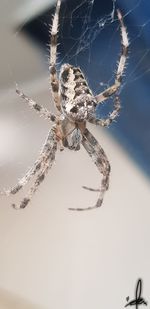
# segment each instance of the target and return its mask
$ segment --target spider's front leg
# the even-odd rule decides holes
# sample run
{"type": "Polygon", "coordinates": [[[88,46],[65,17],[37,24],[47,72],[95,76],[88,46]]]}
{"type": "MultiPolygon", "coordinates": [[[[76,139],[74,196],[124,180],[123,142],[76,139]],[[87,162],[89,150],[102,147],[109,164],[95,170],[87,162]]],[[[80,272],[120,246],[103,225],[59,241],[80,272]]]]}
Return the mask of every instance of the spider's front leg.
{"type": "Polygon", "coordinates": [[[50,61],[49,65],[50,77],[50,82],[53,99],[56,107],[58,111],[61,111],[60,99],[59,90],[59,82],[57,74],[56,66],[57,56],[57,37],[58,33],[59,15],[61,3],[61,0],[57,0],[56,8],[53,20],[52,25],[50,32],[51,37],[50,40],[50,61]]]}
{"type": "Polygon", "coordinates": [[[88,120],[91,124],[92,123],[96,125],[101,125],[103,127],[108,127],[116,118],[119,114],[119,112],[121,108],[120,100],[119,96],[115,95],[113,101],[114,99],[114,108],[113,110],[106,119],[101,119],[93,117],[94,118],[90,117],[90,119],[88,120]]]}
{"type": "Polygon", "coordinates": [[[120,23],[121,34],[122,42],[121,40],[122,49],[120,58],[118,64],[117,73],[116,71],[115,81],[114,85],[113,85],[101,93],[95,96],[98,105],[108,99],[113,95],[114,95],[114,110],[110,114],[107,119],[95,119],[95,118],[88,120],[92,123],[95,124],[99,124],[102,126],[109,126],[112,121],[118,116],[120,109],[120,101],[117,93],[121,85],[122,79],[122,78],[126,64],[129,42],[127,33],[126,28],[124,24],[123,19],[121,12],[118,9],[117,12],[118,19],[120,23]]]}
{"type": "Polygon", "coordinates": [[[102,204],[105,192],[108,190],[109,184],[110,165],[106,155],[104,151],[100,145],[98,143],[94,136],[90,133],[88,129],[86,128],[84,132],[83,137],[82,144],[94,162],[97,167],[99,171],[102,175],[101,185],[99,190],[95,190],[95,191],[99,191],[99,197],[95,205],[85,208],[68,208],[71,210],[75,210],[80,211],[89,210],[100,207],[102,204]]]}
{"type": "Polygon", "coordinates": [[[122,49],[120,57],[118,64],[117,73],[116,71],[115,81],[114,85],[113,85],[101,93],[95,96],[95,98],[97,101],[97,103],[100,103],[106,100],[111,96],[117,92],[121,85],[122,79],[122,78],[126,64],[127,57],[128,53],[129,42],[126,28],[124,24],[122,15],[120,11],[121,10],[117,10],[117,14],[119,22],[120,22],[121,38],[122,39],[121,41],[122,49]]]}

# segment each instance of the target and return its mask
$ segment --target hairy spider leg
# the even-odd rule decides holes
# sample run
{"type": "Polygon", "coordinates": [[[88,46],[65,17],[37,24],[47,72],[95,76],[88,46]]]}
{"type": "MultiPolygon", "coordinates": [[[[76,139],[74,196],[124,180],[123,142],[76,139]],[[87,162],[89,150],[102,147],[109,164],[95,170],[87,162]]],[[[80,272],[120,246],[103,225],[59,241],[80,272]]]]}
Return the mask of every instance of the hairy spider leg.
{"type": "MultiPolygon", "coordinates": [[[[119,89],[121,85],[122,79],[123,74],[125,69],[128,51],[129,42],[127,33],[126,28],[124,24],[122,15],[119,9],[117,12],[118,19],[120,23],[121,37],[121,41],[122,49],[119,62],[118,63],[118,67],[116,72],[115,81],[114,85],[113,85],[101,93],[95,96],[98,105],[106,100],[113,95],[116,94],[119,89]]],[[[108,119],[95,119],[95,118],[88,120],[92,123],[97,125],[98,124],[102,126],[109,126],[112,121],[119,115],[120,107],[120,103],[118,95],[114,99],[114,110],[109,114],[108,119]]]]}
{"type": "MultiPolygon", "coordinates": [[[[92,210],[92,209],[100,207],[102,204],[105,192],[108,190],[109,184],[110,165],[106,155],[104,151],[100,145],[99,145],[97,140],[95,138],[89,131],[86,127],[83,137],[82,144],[94,162],[97,167],[99,171],[102,175],[101,185],[99,190],[95,190],[95,191],[99,191],[99,196],[97,201],[95,205],[85,208],[69,208],[69,210],[83,211],[86,210],[92,210]]],[[[85,188],[90,189],[92,188],[85,187],[85,188]]]]}
{"type": "Polygon", "coordinates": [[[43,147],[38,158],[35,162],[34,164],[18,182],[15,186],[9,189],[0,192],[1,195],[8,195],[8,196],[12,194],[13,195],[19,192],[31,179],[34,176],[42,169],[45,163],[48,159],[50,154],[51,149],[51,145],[52,137],[53,136],[51,131],[53,131],[53,129],[55,133],[55,127],[53,127],[49,132],[43,147]]]}
{"type": "Polygon", "coordinates": [[[45,145],[45,148],[47,148],[47,153],[43,159],[43,160],[41,163],[41,167],[39,170],[39,172],[36,177],[35,181],[33,185],[30,189],[28,193],[25,198],[21,201],[19,206],[15,205],[17,204],[12,204],[12,206],[16,209],[24,208],[27,206],[31,199],[33,195],[37,190],[39,186],[45,178],[46,175],[48,171],[52,166],[55,159],[55,155],[57,150],[57,142],[55,132],[54,130],[50,130],[48,137],[47,142],[45,145]]]}
{"type": "Polygon", "coordinates": [[[40,116],[46,118],[44,119],[48,119],[53,122],[56,120],[56,116],[50,112],[45,108],[42,106],[38,104],[33,100],[26,95],[19,89],[17,83],[16,85],[16,93],[23,99],[28,103],[28,105],[30,108],[35,110],[40,116]]]}
{"type": "Polygon", "coordinates": [[[127,31],[123,21],[123,18],[121,13],[120,10],[117,10],[117,14],[119,22],[120,22],[121,38],[121,43],[122,49],[120,57],[118,64],[118,67],[116,73],[115,79],[115,83],[110,87],[101,93],[95,96],[96,99],[98,104],[108,99],[111,95],[115,94],[121,85],[122,79],[122,78],[126,64],[127,57],[128,53],[128,49],[129,43],[127,31]]]}
{"type": "Polygon", "coordinates": [[[50,77],[50,82],[53,99],[56,107],[58,111],[61,111],[60,99],[59,90],[59,80],[57,74],[56,66],[57,54],[57,40],[58,30],[59,18],[59,14],[60,10],[61,2],[60,0],[57,0],[56,8],[53,20],[52,25],[50,32],[50,61],[49,65],[50,77]]]}
{"type": "Polygon", "coordinates": [[[115,120],[118,115],[119,117],[119,112],[121,108],[120,100],[119,96],[115,95],[114,96],[113,100],[114,102],[114,108],[113,110],[106,119],[102,118],[98,119],[94,118],[91,120],[90,118],[89,122],[91,122],[96,125],[101,125],[103,127],[107,127],[115,120]]]}

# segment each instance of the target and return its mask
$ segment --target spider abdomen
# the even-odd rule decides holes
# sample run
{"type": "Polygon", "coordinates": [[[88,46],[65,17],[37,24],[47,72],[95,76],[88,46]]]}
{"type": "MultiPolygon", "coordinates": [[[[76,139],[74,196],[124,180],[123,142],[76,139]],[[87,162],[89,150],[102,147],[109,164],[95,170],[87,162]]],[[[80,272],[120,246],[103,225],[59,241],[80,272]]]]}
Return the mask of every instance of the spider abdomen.
{"type": "Polygon", "coordinates": [[[92,115],[95,113],[96,103],[95,99],[80,68],[78,67],[74,67],[68,64],[66,64],[62,66],[60,74],[61,94],[62,102],[61,100],[62,109],[65,115],[71,120],[75,121],[79,121],[79,122],[87,119],[92,115]]]}

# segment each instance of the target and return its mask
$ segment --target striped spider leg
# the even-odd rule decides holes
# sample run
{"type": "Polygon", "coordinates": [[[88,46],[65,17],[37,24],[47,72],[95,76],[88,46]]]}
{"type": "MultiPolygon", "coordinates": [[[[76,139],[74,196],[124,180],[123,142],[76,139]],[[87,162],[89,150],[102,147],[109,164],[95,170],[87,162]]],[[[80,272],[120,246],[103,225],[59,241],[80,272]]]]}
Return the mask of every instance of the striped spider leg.
{"type": "Polygon", "coordinates": [[[14,195],[20,191],[34,176],[36,177],[35,184],[35,189],[32,189],[32,193],[31,194],[31,190],[26,197],[21,201],[19,206],[13,203],[13,207],[17,209],[20,208],[25,208],[28,204],[33,194],[37,189],[40,184],[44,179],[45,175],[50,167],[51,167],[54,160],[56,151],[57,149],[56,130],[56,126],[53,126],[51,130],[49,132],[45,142],[39,155],[39,156],[33,165],[18,182],[15,186],[7,190],[0,192],[3,195],[14,195]]]}
{"type": "MultiPolygon", "coordinates": [[[[16,204],[12,204],[13,207],[17,209],[20,208],[24,208],[27,206],[31,199],[33,195],[37,190],[39,186],[45,178],[46,175],[48,171],[52,166],[55,159],[55,155],[57,150],[57,143],[55,131],[55,127],[53,127],[49,132],[45,143],[42,151],[39,158],[38,159],[35,163],[33,168],[29,170],[25,177],[24,177],[20,183],[20,187],[19,188],[20,190],[22,185],[23,187],[28,180],[34,175],[37,174],[33,185],[29,190],[29,191],[26,196],[21,201],[19,206],[16,206],[16,204]]],[[[15,194],[18,191],[16,190],[15,194]]],[[[12,192],[13,191],[9,192],[12,193],[12,192]]],[[[17,185],[16,188],[17,190],[17,185]]]]}
{"type": "Polygon", "coordinates": [[[120,57],[118,64],[118,67],[116,73],[115,79],[115,83],[101,93],[95,96],[98,105],[108,99],[112,96],[114,96],[114,110],[109,114],[108,118],[104,119],[98,119],[94,117],[89,120],[92,123],[97,125],[98,124],[104,127],[108,127],[115,119],[119,114],[120,108],[121,108],[120,101],[118,94],[117,94],[122,82],[122,79],[126,65],[126,63],[128,52],[129,42],[127,33],[126,28],[124,24],[122,15],[119,9],[117,12],[118,19],[120,23],[121,36],[122,42],[121,40],[122,49],[120,57]]]}
{"type": "Polygon", "coordinates": [[[84,186],[83,188],[87,189],[91,191],[99,191],[99,196],[97,201],[95,205],[90,207],[84,208],[68,208],[71,210],[75,210],[79,211],[90,210],[101,206],[102,205],[105,192],[106,191],[108,190],[109,186],[109,182],[110,166],[109,162],[105,153],[101,146],[100,146],[95,138],[87,128],[86,128],[84,132],[83,137],[82,144],[85,149],[89,155],[92,159],[98,169],[98,171],[102,174],[102,178],[101,182],[100,189],[96,190],[84,186]]]}

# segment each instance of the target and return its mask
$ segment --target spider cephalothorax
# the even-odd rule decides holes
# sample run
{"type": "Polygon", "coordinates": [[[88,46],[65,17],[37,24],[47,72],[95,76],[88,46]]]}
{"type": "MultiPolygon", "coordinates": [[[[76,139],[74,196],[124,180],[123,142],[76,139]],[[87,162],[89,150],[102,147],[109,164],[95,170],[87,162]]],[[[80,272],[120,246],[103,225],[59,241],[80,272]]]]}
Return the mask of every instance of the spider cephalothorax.
{"type": "Polygon", "coordinates": [[[58,143],[61,151],[65,147],[71,150],[79,150],[81,145],[83,146],[95,164],[102,176],[101,183],[98,190],[85,187],[87,189],[99,192],[99,196],[95,205],[93,206],[82,208],[68,208],[72,210],[89,210],[95,208],[100,207],[103,201],[105,191],[108,190],[109,184],[110,164],[104,151],[95,138],[86,127],[86,121],[98,125],[105,126],[109,126],[114,119],[118,116],[120,108],[120,102],[118,94],[118,91],[120,87],[126,63],[128,48],[128,37],[121,12],[117,9],[117,14],[120,25],[122,50],[114,80],[114,84],[102,92],[95,96],[93,94],[80,68],[67,64],[62,65],[59,76],[58,78],[56,67],[57,45],[57,38],[59,18],[59,13],[61,4],[61,0],[57,0],[56,8],[50,33],[51,33],[50,48],[50,62],[49,66],[50,72],[50,82],[53,100],[55,106],[57,111],[57,115],[54,115],[45,108],[34,101],[17,88],[16,90],[17,94],[25,100],[31,108],[32,108],[49,121],[54,124],[48,134],[39,156],[32,167],[26,172],[25,176],[21,178],[16,186],[4,192],[0,192],[3,194],[16,194],[26,183],[30,181],[32,177],[35,177],[34,182],[25,198],[23,199],[18,207],[13,203],[13,208],[25,208],[30,201],[34,193],[38,188],[40,184],[44,179],[46,174],[51,167],[54,161],[58,143]],[[111,97],[113,97],[114,103],[114,108],[113,110],[106,119],[96,119],[96,107],[101,103],[111,97]]]}

